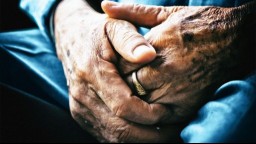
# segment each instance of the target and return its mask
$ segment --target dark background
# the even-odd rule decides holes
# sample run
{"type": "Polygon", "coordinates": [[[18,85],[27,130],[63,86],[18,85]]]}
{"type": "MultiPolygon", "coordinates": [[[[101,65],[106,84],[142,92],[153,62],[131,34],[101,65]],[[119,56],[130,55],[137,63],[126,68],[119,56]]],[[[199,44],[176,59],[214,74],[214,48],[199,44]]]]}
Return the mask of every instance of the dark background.
{"type": "MultiPolygon", "coordinates": [[[[14,30],[23,29],[34,27],[36,27],[36,25],[19,7],[19,1],[21,0],[0,0],[0,32],[6,31],[10,31],[14,30]]],[[[92,0],[94,1],[89,1],[89,5],[90,4],[96,9],[100,11],[98,12],[102,12],[101,8],[97,6],[101,6],[100,5],[101,0],[92,0]],[[92,5],[96,5],[96,8],[95,6],[94,6],[92,5]]]]}
{"type": "Polygon", "coordinates": [[[10,31],[14,30],[23,29],[34,27],[36,27],[35,23],[33,23],[30,19],[19,7],[19,0],[0,0],[0,32],[6,31],[10,31]]]}
{"type": "MultiPolygon", "coordinates": [[[[72,118],[69,112],[63,110],[51,104],[47,104],[32,96],[24,94],[12,89],[7,86],[0,83],[0,143],[5,142],[25,143],[36,142],[59,142],[57,143],[68,142],[89,142],[93,143],[97,142],[93,137],[79,127],[72,118]]],[[[13,31],[32,28],[37,26],[19,7],[19,0],[0,0],[0,32],[4,32],[13,31]]]]}

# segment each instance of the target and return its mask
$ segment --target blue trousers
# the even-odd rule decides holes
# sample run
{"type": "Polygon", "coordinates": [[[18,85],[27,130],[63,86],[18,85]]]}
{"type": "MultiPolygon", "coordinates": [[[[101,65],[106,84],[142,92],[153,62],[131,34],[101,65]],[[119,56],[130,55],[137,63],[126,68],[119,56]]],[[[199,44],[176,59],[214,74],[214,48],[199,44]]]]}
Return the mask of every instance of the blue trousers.
{"type": "MultiPolygon", "coordinates": [[[[38,29],[31,29],[28,30],[12,32],[0,33],[0,84],[10,87],[29,94],[37,98],[38,100],[53,104],[63,110],[68,112],[69,108],[68,99],[68,89],[66,85],[66,81],[61,63],[57,58],[54,46],[46,41],[38,29]]],[[[236,80],[226,83],[216,90],[215,94],[217,99],[211,101],[204,105],[199,111],[197,116],[189,125],[185,127],[181,133],[181,136],[184,142],[256,142],[256,93],[256,72],[255,72],[242,80],[236,80]]]]}

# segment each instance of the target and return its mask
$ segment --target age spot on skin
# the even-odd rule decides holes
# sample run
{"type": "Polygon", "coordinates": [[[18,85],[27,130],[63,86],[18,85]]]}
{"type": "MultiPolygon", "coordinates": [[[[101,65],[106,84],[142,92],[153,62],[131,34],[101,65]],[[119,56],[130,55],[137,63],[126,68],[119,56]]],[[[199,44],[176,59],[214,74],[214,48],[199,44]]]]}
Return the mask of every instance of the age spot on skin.
{"type": "Polygon", "coordinates": [[[70,54],[70,51],[68,49],[67,51],[67,55],[69,58],[70,54]]]}
{"type": "Polygon", "coordinates": [[[185,32],[183,35],[184,42],[185,41],[192,41],[194,37],[194,34],[192,33],[185,32]]]}
{"type": "Polygon", "coordinates": [[[71,75],[72,74],[72,70],[69,68],[68,67],[68,71],[71,75]]]}

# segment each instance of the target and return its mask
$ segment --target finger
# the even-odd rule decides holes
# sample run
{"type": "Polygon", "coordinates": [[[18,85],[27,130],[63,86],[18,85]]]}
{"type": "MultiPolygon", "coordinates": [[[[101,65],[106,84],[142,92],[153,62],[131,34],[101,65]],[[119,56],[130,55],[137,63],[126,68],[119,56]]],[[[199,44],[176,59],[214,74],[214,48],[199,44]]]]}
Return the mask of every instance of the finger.
{"type": "MultiPolygon", "coordinates": [[[[85,79],[85,81],[89,81],[85,78],[93,77],[93,80],[90,80],[90,89],[93,89],[100,98],[108,107],[112,112],[113,114],[131,121],[143,124],[153,124],[158,122],[164,118],[169,112],[166,107],[159,104],[149,104],[143,101],[136,96],[133,95],[131,90],[125,82],[120,76],[115,66],[112,61],[104,59],[99,59],[96,66],[94,65],[93,69],[86,69],[88,72],[79,71],[79,75],[85,79]]],[[[105,45],[101,45],[101,50],[112,50],[111,45],[105,43],[109,43],[107,39],[102,39],[102,43],[105,45]]]]}
{"type": "Polygon", "coordinates": [[[120,58],[117,63],[116,66],[118,69],[118,70],[122,76],[126,76],[131,73],[131,72],[136,71],[146,65],[142,64],[140,64],[132,63],[122,58],[120,58]]]}
{"type": "Polygon", "coordinates": [[[137,24],[141,26],[152,27],[158,25],[167,19],[169,15],[185,7],[181,6],[164,7],[158,6],[149,6],[134,4],[122,4],[110,1],[104,1],[100,4],[103,10],[109,17],[119,19],[126,20],[132,23],[133,23],[137,24]]]}
{"type": "Polygon", "coordinates": [[[118,116],[126,119],[135,122],[143,124],[153,124],[158,122],[165,118],[165,117],[169,112],[167,108],[159,104],[149,104],[143,101],[139,98],[138,97],[133,95],[130,89],[126,84],[120,77],[117,71],[105,71],[108,69],[115,69],[113,65],[109,63],[104,63],[106,64],[102,64],[102,69],[104,69],[104,74],[108,75],[108,77],[104,76],[106,75],[96,76],[100,79],[95,80],[99,83],[96,88],[97,90],[96,92],[113,113],[118,116]],[[111,68],[106,68],[109,67],[111,68]]]}
{"type": "Polygon", "coordinates": [[[106,33],[115,50],[126,60],[133,63],[139,64],[143,64],[147,63],[151,61],[155,58],[156,54],[156,52],[154,48],[147,42],[143,36],[139,34],[134,26],[128,22],[121,20],[115,20],[111,21],[110,19],[110,21],[106,23],[106,33]]]}
{"type": "Polygon", "coordinates": [[[134,139],[137,141],[127,141],[130,142],[137,142],[148,143],[146,142],[155,143],[174,142],[182,142],[182,141],[179,136],[181,131],[184,127],[186,125],[182,124],[167,125],[157,126],[146,126],[135,124],[134,124],[130,126],[130,130],[131,132],[126,136],[134,139]]]}
{"type": "Polygon", "coordinates": [[[88,108],[85,108],[87,107],[81,104],[81,103],[76,100],[71,96],[69,99],[70,108],[72,117],[78,122],[80,126],[85,129],[89,127],[93,127],[93,126],[91,122],[94,122],[96,120],[94,116],[93,116],[88,108]]]}
{"type": "Polygon", "coordinates": [[[69,100],[70,104],[70,107],[72,116],[80,126],[94,136],[101,142],[105,142],[105,140],[102,136],[100,132],[95,129],[95,128],[97,125],[97,120],[93,115],[89,109],[84,105],[75,99],[71,96],[69,100]]]}
{"type": "MultiPolygon", "coordinates": [[[[193,93],[192,89],[195,87],[189,87],[190,83],[183,83],[185,82],[179,79],[177,84],[170,81],[173,81],[167,78],[171,76],[165,76],[163,71],[158,71],[149,66],[141,68],[137,72],[137,80],[147,93],[147,95],[140,98],[149,103],[156,103],[164,105],[168,107],[169,113],[165,116],[165,118],[158,122],[167,124],[174,123],[179,123],[187,121],[194,115],[197,109],[205,102],[207,97],[198,97],[199,93],[193,93]],[[193,99],[188,100],[189,95],[193,99]]],[[[132,74],[127,77],[127,82],[130,87],[133,87],[134,91],[136,91],[133,81],[132,74]]]]}
{"type": "MultiPolygon", "coordinates": [[[[161,75],[161,74],[158,70],[153,68],[149,65],[150,66],[146,66],[136,71],[135,72],[135,73],[137,80],[142,86],[146,91],[152,91],[161,87],[164,83],[164,81],[162,79],[163,75],[161,75]]],[[[130,87],[135,88],[135,87],[133,80],[132,73],[127,76],[127,81],[130,87]]],[[[137,89],[133,89],[135,90],[137,89]]]]}
{"type": "Polygon", "coordinates": [[[141,125],[129,122],[123,119],[118,118],[109,111],[108,107],[100,99],[95,92],[89,91],[88,95],[81,101],[83,104],[80,103],[71,97],[71,107],[75,107],[78,111],[76,111],[82,119],[80,122],[84,124],[83,120],[85,118],[95,126],[91,127],[85,126],[87,130],[96,136],[100,141],[103,140],[102,142],[106,142],[105,140],[112,142],[166,142],[170,141],[175,142],[179,141],[179,136],[181,129],[185,126],[182,124],[177,125],[155,126],[149,126],[141,125]],[[89,111],[92,115],[92,118],[88,118],[88,115],[83,115],[89,111]]]}
{"type": "MultiPolygon", "coordinates": [[[[89,116],[90,119],[87,120],[90,120],[93,124],[93,122],[97,123],[97,119],[99,118],[99,116],[103,116],[104,118],[104,115],[97,115],[97,113],[95,113],[95,109],[97,106],[98,111],[102,111],[102,113],[109,113],[110,111],[106,105],[101,103],[103,103],[103,102],[94,90],[87,84],[80,80],[75,80],[77,81],[72,81],[72,83],[70,85],[69,94],[71,99],[70,103],[71,111],[72,113],[72,110],[75,110],[74,113],[78,113],[77,112],[76,110],[80,110],[82,109],[85,111],[79,111],[84,114],[83,115],[84,117],[89,116]],[[96,116],[98,117],[96,119],[94,116],[96,116]],[[85,107],[86,109],[86,110],[84,109],[85,107]]],[[[96,127],[99,126],[94,124],[95,128],[96,127]]]]}

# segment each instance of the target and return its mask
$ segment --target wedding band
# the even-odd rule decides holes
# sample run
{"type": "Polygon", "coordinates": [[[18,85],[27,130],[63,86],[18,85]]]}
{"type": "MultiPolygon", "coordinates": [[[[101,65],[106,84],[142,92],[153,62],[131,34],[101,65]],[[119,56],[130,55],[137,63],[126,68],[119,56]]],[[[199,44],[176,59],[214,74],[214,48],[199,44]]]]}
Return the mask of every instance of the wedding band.
{"type": "Polygon", "coordinates": [[[142,85],[141,85],[137,79],[137,77],[136,72],[133,72],[132,75],[132,81],[136,90],[138,94],[138,95],[142,96],[147,94],[145,90],[142,85]]]}

